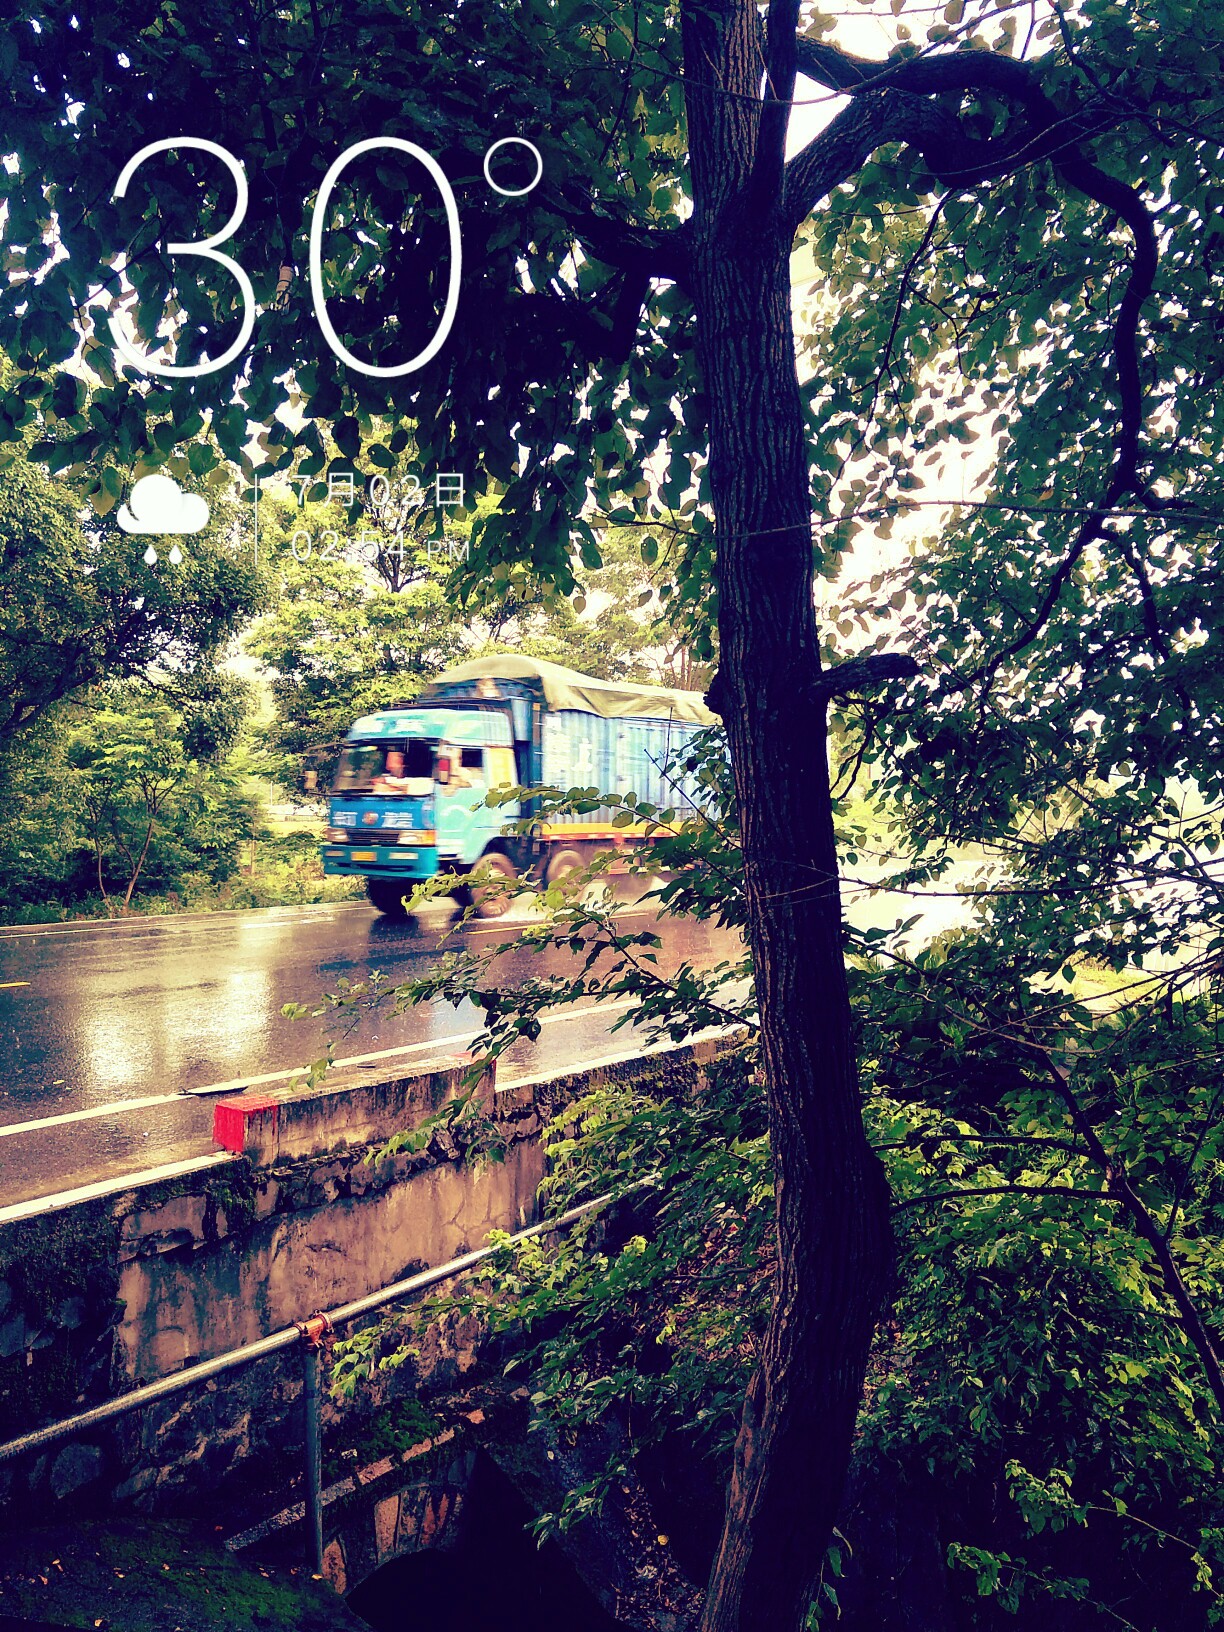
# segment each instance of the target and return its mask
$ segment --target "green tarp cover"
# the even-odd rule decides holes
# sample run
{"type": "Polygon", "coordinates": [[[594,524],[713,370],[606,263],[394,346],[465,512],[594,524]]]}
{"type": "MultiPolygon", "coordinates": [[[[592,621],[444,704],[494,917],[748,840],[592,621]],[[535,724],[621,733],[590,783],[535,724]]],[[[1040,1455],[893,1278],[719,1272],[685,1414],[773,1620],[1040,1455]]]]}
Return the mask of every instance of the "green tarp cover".
{"type": "Polygon", "coordinates": [[[574,710],[614,718],[667,718],[704,726],[718,724],[717,717],[705,706],[700,693],[628,683],[613,683],[591,678],[550,662],[511,653],[472,660],[442,672],[423,692],[419,701],[435,698],[438,688],[483,678],[536,681],[550,710],[574,710]]]}

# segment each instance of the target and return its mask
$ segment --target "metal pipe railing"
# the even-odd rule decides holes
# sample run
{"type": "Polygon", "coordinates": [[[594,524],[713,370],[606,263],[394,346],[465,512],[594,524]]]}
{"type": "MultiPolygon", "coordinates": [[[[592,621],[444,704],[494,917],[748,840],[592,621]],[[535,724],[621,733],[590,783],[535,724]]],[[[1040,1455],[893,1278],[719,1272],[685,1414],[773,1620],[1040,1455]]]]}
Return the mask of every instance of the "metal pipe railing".
{"type": "MultiPolygon", "coordinates": [[[[0,1444],[0,1464],[73,1436],[289,1347],[303,1342],[306,1419],[306,1471],[305,1520],[308,1560],[314,1574],[322,1574],[321,1434],[322,1350],[325,1337],[333,1330],[393,1302],[402,1301],[469,1270],[502,1250],[501,1246],[486,1246],[401,1280],[372,1293],[279,1330],[260,1339],[133,1390],[110,1401],[0,1444]]],[[[513,1234],[503,1245],[512,1245],[566,1228],[617,1198],[608,1193],[513,1234]]]]}
{"type": "Polygon", "coordinates": [[[323,1340],[307,1338],[303,1354],[305,1422],[305,1483],[304,1518],[307,1558],[314,1575],[323,1574],[322,1435],[321,1426],[320,1399],[322,1390],[323,1340]]]}

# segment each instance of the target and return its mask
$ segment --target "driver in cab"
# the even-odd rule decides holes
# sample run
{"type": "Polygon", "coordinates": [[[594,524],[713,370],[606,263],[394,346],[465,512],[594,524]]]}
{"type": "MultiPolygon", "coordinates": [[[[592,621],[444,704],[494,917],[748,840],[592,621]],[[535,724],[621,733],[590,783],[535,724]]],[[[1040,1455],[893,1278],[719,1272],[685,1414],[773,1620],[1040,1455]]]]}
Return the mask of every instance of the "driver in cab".
{"type": "Polygon", "coordinates": [[[394,795],[405,795],[415,791],[413,784],[419,782],[420,778],[410,778],[405,775],[405,757],[403,751],[396,749],[390,749],[386,752],[384,769],[372,779],[371,789],[375,794],[394,795]]]}

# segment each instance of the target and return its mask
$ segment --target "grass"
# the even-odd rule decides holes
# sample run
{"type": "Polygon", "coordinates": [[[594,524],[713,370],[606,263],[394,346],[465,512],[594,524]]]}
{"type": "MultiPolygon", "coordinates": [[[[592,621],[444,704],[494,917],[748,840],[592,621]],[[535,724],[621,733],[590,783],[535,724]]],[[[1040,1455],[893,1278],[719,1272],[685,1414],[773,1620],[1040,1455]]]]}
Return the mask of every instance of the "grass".
{"type": "Polygon", "coordinates": [[[305,1571],[244,1566],[218,1545],[203,1543],[184,1530],[131,1518],[104,1523],[74,1523],[9,1534],[0,1539],[0,1616],[105,1632],[281,1632],[357,1632],[363,1625],[327,1586],[310,1578],[305,1571]]]}

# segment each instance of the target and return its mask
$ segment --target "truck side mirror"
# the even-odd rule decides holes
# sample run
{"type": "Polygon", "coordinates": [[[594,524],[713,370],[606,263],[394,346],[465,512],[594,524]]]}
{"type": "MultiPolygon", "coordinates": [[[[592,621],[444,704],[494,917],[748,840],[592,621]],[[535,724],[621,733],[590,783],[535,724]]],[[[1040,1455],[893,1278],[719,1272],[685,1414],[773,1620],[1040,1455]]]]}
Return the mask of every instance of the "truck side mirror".
{"type": "Polygon", "coordinates": [[[303,788],[308,793],[313,793],[317,790],[318,782],[318,772],[314,769],[306,769],[303,774],[303,788]]]}

